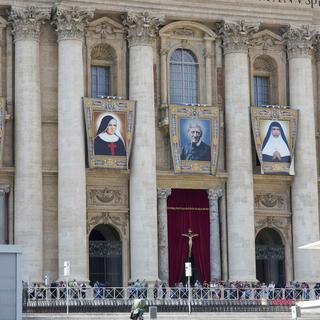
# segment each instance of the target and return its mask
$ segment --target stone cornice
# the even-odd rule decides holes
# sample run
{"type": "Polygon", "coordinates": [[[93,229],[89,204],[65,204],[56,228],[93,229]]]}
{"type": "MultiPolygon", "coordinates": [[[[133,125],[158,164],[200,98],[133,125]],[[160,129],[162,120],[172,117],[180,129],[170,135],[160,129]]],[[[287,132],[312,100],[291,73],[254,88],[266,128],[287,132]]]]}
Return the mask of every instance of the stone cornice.
{"type": "Polygon", "coordinates": [[[89,19],[92,19],[94,15],[94,9],[90,8],[78,7],[73,7],[58,5],[54,9],[53,21],[52,23],[55,27],[58,34],[58,41],[65,40],[83,40],[84,32],[87,25],[88,25],[89,19]]]}
{"type": "Polygon", "coordinates": [[[50,8],[23,7],[16,6],[11,9],[9,13],[8,20],[12,28],[12,32],[14,36],[15,41],[24,40],[32,40],[39,41],[41,24],[45,23],[46,21],[50,19],[50,8]]]}
{"type": "Polygon", "coordinates": [[[314,48],[313,43],[316,36],[319,32],[315,26],[306,25],[298,26],[290,25],[286,30],[282,36],[285,43],[287,47],[288,57],[290,59],[300,57],[309,57],[313,54],[314,48]]]}
{"type": "Polygon", "coordinates": [[[247,53],[249,44],[249,36],[253,33],[258,31],[260,24],[258,23],[249,23],[244,20],[239,21],[241,22],[222,22],[217,24],[218,33],[222,36],[223,42],[224,54],[235,53],[247,53]]]}
{"type": "Polygon", "coordinates": [[[142,45],[146,46],[147,45],[152,45],[153,42],[158,33],[159,26],[164,23],[164,17],[159,15],[154,15],[147,11],[141,12],[135,12],[129,11],[126,15],[122,16],[123,20],[123,24],[126,28],[127,32],[127,38],[129,42],[129,47],[133,46],[142,45]]]}

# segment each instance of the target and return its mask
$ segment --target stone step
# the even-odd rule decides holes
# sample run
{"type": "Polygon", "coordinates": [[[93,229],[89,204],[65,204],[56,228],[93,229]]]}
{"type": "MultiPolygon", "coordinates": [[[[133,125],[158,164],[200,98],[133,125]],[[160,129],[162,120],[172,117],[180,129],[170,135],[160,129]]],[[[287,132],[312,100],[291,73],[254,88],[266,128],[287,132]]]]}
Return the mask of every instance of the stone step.
{"type": "MultiPolygon", "coordinates": [[[[292,320],[291,313],[287,312],[269,312],[267,313],[263,312],[259,313],[251,312],[247,313],[241,312],[230,313],[226,312],[227,313],[193,313],[190,315],[187,313],[158,313],[157,319],[164,320],[202,320],[207,319],[242,320],[292,320]]],[[[121,313],[72,313],[67,316],[67,314],[23,314],[23,320],[96,320],[129,320],[129,314],[121,313]]],[[[310,314],[304,314],[301,319],[308,320],[306,319],[319,320],[320,316],[319,314],[312,315],[310,314]]],[[[144,314],[144,320],[150,320],[149,314],[144,314]]]]}

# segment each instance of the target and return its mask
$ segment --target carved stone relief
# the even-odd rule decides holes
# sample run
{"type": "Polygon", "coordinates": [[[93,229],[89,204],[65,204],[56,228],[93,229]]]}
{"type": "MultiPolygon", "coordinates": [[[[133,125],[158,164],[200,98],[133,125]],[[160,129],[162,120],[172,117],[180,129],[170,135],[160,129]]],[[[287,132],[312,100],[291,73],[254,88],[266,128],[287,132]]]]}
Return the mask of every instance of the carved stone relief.
{"type": "Polygon", "coordinates": [[[270,216],[264,217],[260,216],[256,216],[255,221],[255,230],[256,234],[261,230],[265,228],[273,228],[281,232],[283,240],[284,239],[290,239],[291,221],[290,217],[285,216],[285,217],[270,216]]]}
{"type": "Polygon", "coordinates": [[[274,193],[268,192],[270,193],[261,193],[255,194],[255,209],[266,210],[279,210],[286,211],[289,209],[288,206],[287,195],[285,194],[274,193]]]}
{"type": "Polygon", "coordinates": [[[129,226],[128,215],[126,214],[120,214],[105,212],[100,212],[98,213],[89,213],[88,217],[87,226],[87,233],[89,234],[94,227],[100,224],[109,224],[116,227],[121,234],[121,236],[122,240],[127,239],[129,234],[128,235],[129,226]]]}
{"type": "Polygon", "coordinates": [[[88,205],[103,206],[112,207],[117,206],[117,207],[121,206],[126,207],[128,206],[128,197],[123,187],[117,186],[114,186],[110,187],[95,187],[89,188],[87,197],[88,201],[88,205]]]}

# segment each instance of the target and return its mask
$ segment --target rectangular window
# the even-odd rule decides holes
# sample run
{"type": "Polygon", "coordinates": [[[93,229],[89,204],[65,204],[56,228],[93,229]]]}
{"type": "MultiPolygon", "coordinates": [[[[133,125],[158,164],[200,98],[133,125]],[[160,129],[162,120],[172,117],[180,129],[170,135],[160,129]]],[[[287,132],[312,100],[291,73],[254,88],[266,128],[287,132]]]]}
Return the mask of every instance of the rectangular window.
{"type": "Polygon", "coordinates": [[[267,105],[270,104],[270,98],[269,77],[258,76],[254,76],[254,105],[257,106],[267,105]]]}
{"type": "Polygon", "coordinates": [[[91,66],[91,95],[93,98],[97,98],[104,97],[110,95],[110,67],[98,66],[91,66]]]}

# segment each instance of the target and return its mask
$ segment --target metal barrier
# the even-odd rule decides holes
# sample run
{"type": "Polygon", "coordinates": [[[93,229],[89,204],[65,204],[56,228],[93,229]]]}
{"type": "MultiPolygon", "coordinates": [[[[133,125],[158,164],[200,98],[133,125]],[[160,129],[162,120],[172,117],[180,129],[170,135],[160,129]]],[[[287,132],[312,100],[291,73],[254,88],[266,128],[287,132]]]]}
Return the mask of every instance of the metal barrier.
{"type": "MultiPolygon", "coordinates": [[[[44,287],[36,286],[36,287],[23,288],[24,303],[31,303],[35,301],[60,301],[66,300],[67,294],[70,301],[76,301],[91,300],[95,301],[104,300],[112,300],[123,301],[131,300],[135,298],[140,298],[149,300],[166,301],[187,300],[190,291],[184,287],[146,288],[124,287],[87,287],[85,288],[75,287],[44,287]]],[[[266,299],[270,302],[275,301],[289,301],[317,299],[320,297],[320,289],[298,288],[277,288],[269,290],[266,288],[232,288],[216,287],[214,288],[191,288],[191,301],[203,300],[216,301],[228,300],[232,301],[239,300],[257,300],[266,299]]]]}

